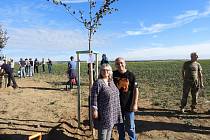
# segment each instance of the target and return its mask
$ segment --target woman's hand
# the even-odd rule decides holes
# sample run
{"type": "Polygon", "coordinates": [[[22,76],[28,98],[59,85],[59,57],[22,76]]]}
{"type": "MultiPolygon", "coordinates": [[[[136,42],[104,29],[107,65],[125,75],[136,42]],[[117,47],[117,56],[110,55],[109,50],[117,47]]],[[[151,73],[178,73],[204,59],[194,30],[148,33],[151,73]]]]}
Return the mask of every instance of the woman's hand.
{"type": "Polygon", "coordinates": [[[93,109],[92,113],[92,117],[93,119],[97,119],[98,117],[98,111],[94,109],[93,109]]]}
{"type": "Polygon", "coordinates": [[[130,111],[134,112],[138,111],[138,105],[136,104],[132,104],[130,108],[130,111]]]}

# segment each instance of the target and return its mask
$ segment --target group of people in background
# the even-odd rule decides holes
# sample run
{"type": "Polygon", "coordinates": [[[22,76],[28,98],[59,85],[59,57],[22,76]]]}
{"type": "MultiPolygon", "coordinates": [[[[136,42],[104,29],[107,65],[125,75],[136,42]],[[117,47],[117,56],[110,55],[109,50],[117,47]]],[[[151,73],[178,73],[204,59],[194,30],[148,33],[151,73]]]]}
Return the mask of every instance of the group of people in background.
{"type": "MultiPolygon", "coordinates": [[[[21,57],[20,60],[18,64],[19,64],[19,73],[18,73],[20,77],[20,78],[31,77],[35,74],[33,73],[39,73],[39,69],[40,69],[39,67],[41,64],[42,68],[42,72],[45,72],[45,68],[46,62],[44,58],[43,57],[41,62],[40,63],[36,57],[34,61],[33,62],[32,58],[27,59],[27,57],[24,61],[21,57]]],[[[49,59],[48,58],[47,64],[48,68],[48,72],[51,73],[52,73],[52,61],[49,59]]]]}
{"type": "MultiPolygon", "coordinates": [[[[23,60],[21,57],[19,63],[18,61],[18,66],[19,66],[17,74],[20,78],[31,77],[35,74],[33,73],[39,73],[39,66],[42,65],[42,72],[45,72],[45,65],[46,63],[43,57],[41,64],[37,59],[37,58],[33,61],[31,58],[23,60]]],[[[5,59],[1,59],[0,64],[0,76],[4,76],[6,73],[6,77],[8,77],[7,86],[7,87],[12,86],[13,88],[17,88],[18,86],[14,77],[15,77],[16,74],[14,70],[15,66],[15,63],[13,59],[7,60],[4,58],[5,59]]],[[[51,73],[52,71],[52,62],[49,58],[47,64],[48,68],[48,72],[51,73]]]]}

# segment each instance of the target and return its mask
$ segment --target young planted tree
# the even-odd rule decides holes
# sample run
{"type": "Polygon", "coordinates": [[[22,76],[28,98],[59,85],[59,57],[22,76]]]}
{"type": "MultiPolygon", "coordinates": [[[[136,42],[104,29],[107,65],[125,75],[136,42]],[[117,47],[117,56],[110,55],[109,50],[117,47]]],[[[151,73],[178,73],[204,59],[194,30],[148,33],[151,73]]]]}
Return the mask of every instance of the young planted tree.
{"type": "Polygon", "coordinates": [[[7,41],[9,38],[7,35],[7,31],[5,30],[6,31],[3,30],[1,24],[0,27],[0,54],[2,50],[6,45],[7,41]]]}
{"type": "MultiPolygon", "coordinates": [[[[83,24],[84,28],[88,30],[88,49],[90,53],[91,51],[91,43],[93,35],[95,34],[99,26],[101,26],[102,19],[106,16],[106,15],[111,14],[115,11],[119,11],[117,10],[119,9],[113,8],[110,6],[119,0],[103,0],[103,3],[101,3],[101,6],[97,6],[97,4],[96,0],[87,0],[89,5],[89,10],[85,12],[84,10],[76,10],[72,8],[72,5],[71,0],[63,0],[63,3],[62,0],[51,0],[54,3],[54,4],[63,6],[71,16],[77,20],[79,22],[83,24]]],[[[47,1],[51,1],[49,0],[47,0],[47,1]]]]}
{"type": "MultiPolygon", "coordinates": [[[[102,2],[100,7],[95,0],[87,0],[88,4],[88,9],[87,11],[81,10],[76,10],[72,8],[72,5],[71,0],[51,0],[54,3],[54,4],[63,6],[72,17],[74,18],[84,26],[84,28],[88,30],[88,51],[91,55],[92,51],[91,43],[92,39],[93,35],[94,35],[101,24],[102,20],[106,15],[111,14],[115,11],[117,11],[119,10],[110,6],[119,0],[99,0],[102,2]]],[[[91,89],[93,82],[93,70],[92,63],[90,63],[89,72],[90,72],[89,77],[89,104],[90,106],[90,97],[91,89]]],[[[92,130],[92,119],[90,114],[91,110],[91,107],[89,106],[89,110],[90,126],[92,130]]],[[[78,126],[80,125],[80,115],[78,114],[79,117],[78,120],[79,121],[78,126]]],[[[47,0],[47,1],[51,1],[49,0],[47,0]]],[[[79,107],[80,109],[80,104],[79,107]]]]}

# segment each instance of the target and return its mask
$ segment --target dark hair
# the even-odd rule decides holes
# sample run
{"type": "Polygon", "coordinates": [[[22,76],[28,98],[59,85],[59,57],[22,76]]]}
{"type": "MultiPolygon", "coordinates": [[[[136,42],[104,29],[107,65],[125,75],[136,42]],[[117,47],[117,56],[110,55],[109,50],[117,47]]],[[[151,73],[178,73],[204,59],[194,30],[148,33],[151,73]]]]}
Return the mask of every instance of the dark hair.
{"type": "Polygon", "coordinates": [[[192,56],[196,56],[198,59],[198,56],[196,52],[192,52],[190,55],[192,58],[192,56]]]}

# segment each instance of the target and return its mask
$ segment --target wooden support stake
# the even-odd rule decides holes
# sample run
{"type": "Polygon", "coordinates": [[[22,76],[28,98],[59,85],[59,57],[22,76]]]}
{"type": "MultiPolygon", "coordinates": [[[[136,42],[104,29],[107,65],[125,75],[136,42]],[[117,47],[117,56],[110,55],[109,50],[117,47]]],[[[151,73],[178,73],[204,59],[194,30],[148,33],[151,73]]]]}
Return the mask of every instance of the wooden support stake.
{"type": "Polygon", "coordinates": [[[40,133],[39,133],[29,136],[28,140],[34,140],[32,139],[38,138],[38,140],[42,140],[42,134],[40,133]]]}

